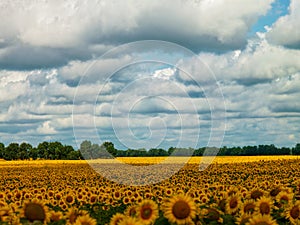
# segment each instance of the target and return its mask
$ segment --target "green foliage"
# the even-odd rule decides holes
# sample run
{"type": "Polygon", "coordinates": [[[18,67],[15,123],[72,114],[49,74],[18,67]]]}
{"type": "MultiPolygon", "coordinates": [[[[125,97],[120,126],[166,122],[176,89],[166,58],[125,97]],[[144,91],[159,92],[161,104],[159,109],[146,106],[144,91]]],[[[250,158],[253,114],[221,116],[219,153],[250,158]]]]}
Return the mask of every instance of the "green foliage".
{"type": "Polygon", "coordinates": [[[39,159],[37,158],[44,159],[65,159],[63,160],[72,159],[72,160],[79,159],[83,159],[83,158],[79,151],[75,151],[72,146],[63,145],[62,143],[58,142],[44,142],[40,143],[37,147],[33,147],[31,144],[23,142],[19,145],[18,143],[10,143],[7,147],[2,143],[0,143],[0,158],[7,160],[14,160],[39,159]]]}
{"type": "Polygon", "coordinates": [[[219,156],[245,156],[268,155],[300,155],[300,143],[296,144],[294,148],[284,147],[279,148],[272,144],[268,145],[249,146],[239,147],[229,147],[225,146],[220,148],[210,147],[208,148],[204,147],[196,149],[192,148],[179,148],[171,147],[167,150],[160,148],[151,148],[150,150],[142,149],[135,149],[119,150],[115,148],[113,143],[108,141],[105,142],[100,145],[87,140],[86,140],[81,143],[79,150],[74,150],[73,146],[64,145],[60,142],[45,142],[39,143],[37,147],[33,147],[31,144],[24,142],[20,144],[16,143],[11,143],[7,146],[0,142],[0,159],[11,160],[41,159],[62,160],[94,159],[101,158],[124,157],[173,156],[203,156],[205,151],[205,155],[215,155],[218,153],[219,156]]]}

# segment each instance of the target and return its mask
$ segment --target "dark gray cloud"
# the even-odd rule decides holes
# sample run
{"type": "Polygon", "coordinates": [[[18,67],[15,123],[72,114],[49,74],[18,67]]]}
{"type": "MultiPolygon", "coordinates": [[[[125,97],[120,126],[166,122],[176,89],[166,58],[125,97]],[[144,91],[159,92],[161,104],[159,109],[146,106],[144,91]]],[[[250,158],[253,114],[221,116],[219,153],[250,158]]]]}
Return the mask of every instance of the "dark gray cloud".
{"type": "Polygon", "coordinates": [[[0,69],[15,70],[23,70],[44,69],[58,67],[65,65],[72,60],[87,60],[91,58],[91,53],[85,49],[75,48],[71,49],[42,47],[33,46],[20,44],[20,45],[13,46],[3,49],[2,53],[0,53],[0,69]]]}

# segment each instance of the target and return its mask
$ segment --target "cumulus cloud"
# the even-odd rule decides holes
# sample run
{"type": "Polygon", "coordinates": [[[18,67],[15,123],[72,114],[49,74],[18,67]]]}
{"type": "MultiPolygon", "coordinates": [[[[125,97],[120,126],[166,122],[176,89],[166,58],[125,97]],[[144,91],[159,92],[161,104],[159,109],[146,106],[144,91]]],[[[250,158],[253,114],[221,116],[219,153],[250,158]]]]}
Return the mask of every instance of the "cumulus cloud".
{"type": "Polygon", "coordinates": [[[295,74],[300,70],[300,52],[297,50],[287,49],[281,46],[272,45],[266,41],[264,37],[250,40],[244,51],[231,51],[225,54],[205,53],[200,53],[198,58],[190,58],[181,62],[182,66],[190,71],[190,75],[185,73],[185,75],[180,74],[179,78],[183,79],[183,81],[188,81],[192,82],[194,80],[202,84],[219,81],[219,82],[234,81],[240,84],[247,86],[263,83],[295,74]]]}
{"type": "Polygon", "coordinates": [[[300,49],[300,23],[299,25],[300,16],[299,12],[300,8],[300,2],[297,0],[291,0],[291,3],[289,9],[289,14],[282,17],[278,19],[267,34],[267,37],[270,42],[274,44],[286,46],[286,47],[300,49]]]}
{"type": "Polygon", "coordinates": [[[0,4],[0,12],[2,16],[0,23],[0,68],[7,69],[25,69],[48,68],[66,65],[73,60],[88,60],[100,55],[113,46],[133,41],[154,39],[174,42],[196,51],[204,50],[213,51],[221,51],[240,48],[246,44],[247,33],[260,16],[265,14],[271,6],[272,0],[261,1],[257,0],[249,0],[241,2],[236,0],[225,1],[221,0],[212,2],[204,0],[199,2],[195,1],[169,0],[138,3],[132,0],[124,1],[108,1],[98,0],[86,1],[70,0],[61,2],[57,0],[49,2],[31,0],[24,2],[5,1],[0,4]]]}
{"type": "Polygon", "coordinates": [[[289,15],[281,18],[269,29],[264,32],[257,33],[257,37],[246,37],[249,31],[258,18],[267,12],[273,1],[248,0],[243,2],[235,0],[193,1],[168,0],[143,2],[123,1],[60,1],[42,2],[30,0],[25,2],[4,1],[0,2],[0,13],[4,16],[0,23],[0,103],[0,128],[1,140],[7,143],[26,139],[34,144],[44,140],[58,140],[75,146],[75,138],[80,141],[87,139],[97,142],[108,140],[113,141],[117,147],[147,148],[160,146],[166,148],[180,144],[185,147],[197,145],[204,146],[210,141],[217,144],[222,137],[225,115],[227,119],[224,145],[240,145],[274,143],[280,145],[293,145],[298,138],[300,130],[295,124],[299,124],[300,105],[297,103],[300,96],[300,54],[297,48],[297,34],[289,32],[287,22],[297,31],[296,15],[297,1],[292,1],[289,15]],[[176,48],[174,44],[145,42],[112,50],[107,54],[99,58],[102,53],[120,44],[145,39],[154,39],[174,42],[194,50],[197,54],[176,48]],[[211,136],[213,130],[215,136],[211,136]]]}

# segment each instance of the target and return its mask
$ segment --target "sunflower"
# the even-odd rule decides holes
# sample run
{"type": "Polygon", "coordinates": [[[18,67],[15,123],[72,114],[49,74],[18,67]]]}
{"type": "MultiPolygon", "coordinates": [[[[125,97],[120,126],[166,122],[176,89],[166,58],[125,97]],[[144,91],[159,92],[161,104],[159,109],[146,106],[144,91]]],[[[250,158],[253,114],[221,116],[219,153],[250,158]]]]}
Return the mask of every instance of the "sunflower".
{"type": "Polygon", "coordinates": [[[144,200],[138,205],[137,210],[137,218],[144,224],[149,224],[154,223],[154,221],[158,218],[159,214],[158,207],[156,203],[154,201],[145,199],[147,200],[144,200]]]}
{"type": "Polygon", "coordinates": [[[254,200],[250,199],[249,201],[249,199],[247,200],[242,204],[241,208],[242,214],[252,214],[255,210],[256,205],[255,204],[254,200]]]}
{"type": "Polygon", "coordinates": [[[31,222],[36,221],[41,221],[44,223],[45,223],[49,222],[50,218],[47,207],[45,206],[43,202],[37,199],[33,199],[32,201],[25,201],[21,212],[21,217],[24,218],[25,218],[31,222]]]}
{"type": "Polygon", "coordinates": [[[126,217],[126,216],[117,224],[120,225],[143,225],[143,223],[135,218],[133,217],[126,217]]]}
{"type": "Polygon", "coordinates": [[[264,191],[260,189],[254,188],[256,189],[252,189],[249,193],[248,195],[249,197],[250,198],[254,200],[256,200],[263,196],[264,196],[264,191]]]}
{"type": "Polygon", "coordinates": [[[8,206],[2,206],[4,207],[0,207],[0,221],[4,221],[2,222],[8,221],[9,217],[12,215],[12,211],[10,207],[8,206]]]}
{"type": "Polygon", "coordinates": [[[194,201],[189,196],[180,194],[181,195],[176,195],[172,197],[169,201],[165,203],[164,208],[164,215],[171,223],[184,224],[192,223],[192,219],[195,218],[196,214],[196,207],[194,201]]]}
{"type": "Polygon", "coordinates": [[[152,194],[148,192],[147,192],[144,194],[144,198],[147,199],[151,199],[152,198],[152,194]]]}
{"type": "Polygon", "coordinates": [[[117,214],[113,215],[111,219],[110,218],[110,222],[109,225],[119,225],[122,220],[126,217],[125,215],[120,213],[115,213],[117,214]]]}
{"type": "Polygon", "coordinates": [[[272,188],[269,193],[270,196],[275,198],[280,192],[281,190],[280,186],[275,186],[277,187],[272,188]]]}
{"type": "Polygon", "coordinates": [[[75,199],[73,195],[74,194],[68,194],[64,197],[64,201],[68,204],[72,205],[75,201],[75,199]]]}
{"type": "Polygon", "coordinates": [[[56,211],[51,211],[50,214],[50,221],[52,222],[56,222],[62,219],[63,219],[63,213],[60,211],[54,212],[56,211]]]}
{"type": "Polygon", "coordinates": [[[171,188],[167,188],[164,190],[164,194],[167,196],[171,196],[173,194],[173,190],[171,188]]]}
{"type": "Polygon", "coordinates": [[[98,200],[98,196],[94,194],[92,194],[89,199],[89,203],[91,204],[95,204],[98,200]]]}
{"type": "Polygon", "coordinates": [[[297,225],[295,224],[300,224],[299,217],[300,219],[300,201],[296,201],[296,202],[286,209],[285,213],[286,217],[291,223],[297,225]]]}
{"type": "Polygon", "coordinates": [[[127,196],[123,198],[122,201],[124,204],[129,204],[130,202],[130,198],[128,198],[127,196]]]}
{"type": "Polygon", "coordinates": [[[224,222],[223,221],[223,218],[221,216],[223,213],[222,212],[218,210],[216,205],[210,205],[212,206],[206,209],[203,209],[201,213],[199,214],[202,214],[204,218],[205,218],[209,221],[211,222],[216,221],[220,223],[224,222]]]}
{"type": "Polygon", "coordinates": [[[116,200],[120,200],[122,197],[122,193],[119,191],[114,191],[113,194],[113,198],[116,200]]]}
{"type": "Polygon", "coordinates": [[[124,212],[125,215],[128,216],[135,217],[137,214],[137,206],[135,205],[131,205],[129,206],[128,206],[124,212]]]}
{"type": "Polygon", "coordinates": [[[97,225],[97,223],[96,219],[92,218],[88,215],[84,215],[82,216],[78,216],[76,220],[75,225],[97,225]]]}
{"type": "Polygon", "coordinates": [[[77,221],[76,220],[79,216],[83,216],[88,215],[88,212],[83,210],[80,210],[76,208],[69,208],[69,209],[65,216],[65,219],[67,219],[67,223],[69,224],[73,224],[77,221]]]}
{"type": "Polygon", "coordinates": [[[8,206],[6,205],[8,204],[4,201],[1,201],[0,199],[0,207],[8,206]]]}
{"type": "Polygon", "coordinates": [[[5,192],[0,192],[0,200],[5,200],[6,199],[6,195],[5,192]]]}
{"type": "Polygon", "coordinates": [[[277,225],[277,222],[274,220],[273,219],[270,215],[266,214],[262,215],[261,214],[257,214],[255,215],[251,218],[250,218],[248,223],[245,224],[248,225],[277,225]]]}
{"type": "Polygon", "coordinates": [[[288,191],[281,191],[276,197],[277,202],[280,204],[286,204],[291,202],[293,198],[293,194],[291,193],[286,192],[288,191]]]}
{"type": "Polygon", "coordinates": [[[244,225],[248,222],[249,222],[250,217],[251,219],[251,214],[247,213],[243,213],[242,215],[236,218],[236,224],[239,225],[244,225]]]}
{"type": "Polygon", "coordinates": [[[273,204],[272,200],[269,198],[265,197],[261,197],[256,203],[256,208],[255,206],[256,211],[260,213],[261,214],[270,214],[272,210],[273,204]]]}
{"type": "Polygon", "coordinates": [[[239,189],[238,188],[233,186],[234,187],[230,187],[227,192],[228,193],[226,193],[228,197],[229,197],[238,193],[239,191],[239,189]]]}
{"type": "Polygon", "coordinates": [[[234,214],[238,211],[239,207],[241,204],[241,199],[239,195],[238,194],[234,194],[228,197],[230,198],[227,199],[227,203],[225,207],[226,208],[226,212],[229,214],[234,214]]]}

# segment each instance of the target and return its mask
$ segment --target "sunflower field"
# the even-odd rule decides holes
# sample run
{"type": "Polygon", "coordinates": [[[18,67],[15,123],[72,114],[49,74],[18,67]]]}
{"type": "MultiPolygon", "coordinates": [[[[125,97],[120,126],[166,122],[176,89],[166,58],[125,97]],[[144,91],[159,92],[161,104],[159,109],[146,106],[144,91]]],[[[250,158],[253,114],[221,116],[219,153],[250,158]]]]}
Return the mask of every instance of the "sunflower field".
{"type": "MultiPolygon", "coordinates": [[[[279,157],[251,157],[238,161],[230,157],[217,157],[215,161],[203,171],[199,170],[199,160],[194,158],[177,172],[161,182],[149,185],[133,186],[118,183],[106,178],[99,173],[95,172],[86,161],[0,161],[1,180],[0,191],[0,224],[62,224],[86,225],[107,224],[117,225],[152,224],[227,224],[264,225],[287,224],[300,224],[300,162],[299,158],[279,157]]],[[[126,158],[125,162],[133,165],[138,169],[140,165],[155,164],[164,160],[157,158],[126,158]]],[[[125,177],[127,171],[119,171],[125,177]]]]}

